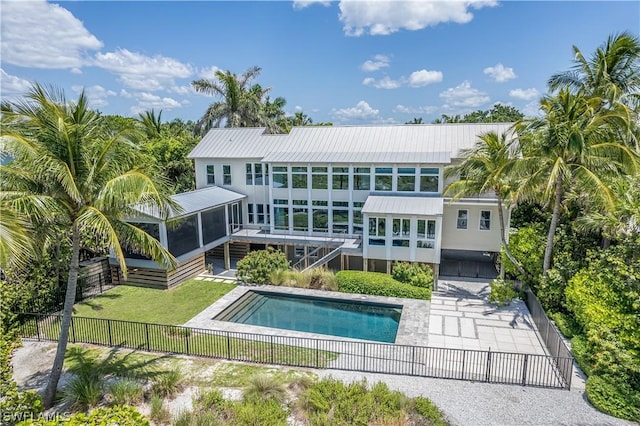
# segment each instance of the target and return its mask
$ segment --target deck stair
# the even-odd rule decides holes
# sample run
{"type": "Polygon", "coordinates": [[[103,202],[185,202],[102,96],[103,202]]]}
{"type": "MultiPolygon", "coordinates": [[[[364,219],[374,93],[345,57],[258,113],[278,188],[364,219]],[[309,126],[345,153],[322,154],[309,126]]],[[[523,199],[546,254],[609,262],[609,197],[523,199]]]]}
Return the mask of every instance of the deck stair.
{"type": "Polygon", "coordinates": [[[338,247],[333,250],[302,270],[302,272],[318,267],[319,267],[327,263],[341,254],[341,247],[338,247]]]}

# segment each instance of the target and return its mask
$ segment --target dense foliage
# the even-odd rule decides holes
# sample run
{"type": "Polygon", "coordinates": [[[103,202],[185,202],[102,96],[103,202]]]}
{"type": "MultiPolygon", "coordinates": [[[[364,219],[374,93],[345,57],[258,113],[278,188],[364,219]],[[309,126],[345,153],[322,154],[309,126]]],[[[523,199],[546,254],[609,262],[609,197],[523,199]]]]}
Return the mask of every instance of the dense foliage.
{"type": "Polygon", "coordinates": [[[431,296],[431,288],[418,287],[397,281],[388,274],[374,272],[352,271],[341,271],[336,274],[338,284],[338,288],[341,292],[384,296],[406,298],[430,300],[431,296]]]}
{"type": "Polygon", "coordinates": [[[69,417],[61,416],[54,420],[46,420],[44,417],[36,420],[31,420],[20,423],[21,426],[74,426],[97,425],[141,426],[150,426],[150,421],[136,409],[130,406],[116,406],[114,407],[103,407],[95,409],[88,413],[78,413],[69,417]]]}
{"type": "Polygon", "coordinates": [[[417,287],[421,287],[430,290],[433,286],[433,271],[428,265],[416,263],[402,262],[395,262],[392,271],[392,277],[399,282],[406,283],[417,287]]]}
{"type": "Polygon", "coordinates": [[[284,253],[271,247],[265,250],[259,250],[250,252],[242,259],[237,264],[237,276],[240,281],[249,284],[270,284],[272,275],[275,271],[288,269],[289,263],[284,253]]]}

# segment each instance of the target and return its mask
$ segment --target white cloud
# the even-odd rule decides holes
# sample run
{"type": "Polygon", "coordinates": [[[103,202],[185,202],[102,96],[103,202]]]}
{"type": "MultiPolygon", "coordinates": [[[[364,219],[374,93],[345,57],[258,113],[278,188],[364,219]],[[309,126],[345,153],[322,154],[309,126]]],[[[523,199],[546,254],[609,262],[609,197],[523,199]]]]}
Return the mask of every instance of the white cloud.
{"type": "Polygon", "coordinates": [[[471,81],[465,80],[459,85],[453,88],[450,88],[440,93],[440,97],[445,103],[444,108],[449,110],[463,108],[475,108],[487,103],[490,102],[490,98],[486,93],[471,87],[471,81]]]}
{"type": "Polygon", "coordinates": [[[361,69],[366,72],[373,72],[385,67],[388,67],[390,63],[390,58],[385,55],[378,54],[371,59],[366,61],[361,65],[361,69]]]}
{"type": "Polygon", "coordinates": [[[398,88],[402,86],[403,82],[399,80],[394,80],[386,76],[381,79],[377,80],[370,77],[363,80],[364,85],[370,86],[381,89],[394,89],[398,88]]]}
{"type": "Polygon", "coordinates": [[[7,74],[4,70],[0,68],[0,92],[3,98],[8,96],[12,98],[16,95],[24,95],[31,87],[31,82],[25,79],[7,74]]]}
{"type": "Polygon", "coordinates": [[[437,110],[437,106],[425,106],[413,107],[407,106],[400,104],[398,104],[391,110],[396,113],[409,114],[432,114],[437,110]]]}
{"type": "Polygon", "coordinates": [[[108,105],[107,97],[115,96],[118,94],[114,91],[105,89],[103,86],[97,85],[86,87],[75,85],[71,87],[75,93],[80,94],[84,90],[90,105],[94,108],[103,107],[108,105]]]}
{"type": "Polygon", "coordinates": [[[483,7],[491,7],[497,5],[497,0],[463,1],[392,1],[387,0],[377,1],[342,0],[339,5],[340,10],[339,19],[344,25],[343,29],[346,34],[352,36],[360,36],[367,33],[374,35],[387,35],[403,29],[410,30],[418,30],[444,22],[467,23],[473,19],[470,9],[479,9],[483,7]]]}
{"type": "Polygon", "coordinates": [[[532,100],[538,98],[540,94],[537,89],[533,88],[526,89],[522,89],[518,88],[519,89],[514,89],[509,92],[509,95],[512,97],[523,100],[532,100]]]}
{"type": "Polygon", "coordinates": [[[300,10],[308,7],[312,5],[318,4],[323,6],[326,7],[330,6],[331,2],[331,0],[294,0],[293,3],[293,8],[297,10],[300,10]]]}
{"type": "Polygon", "coordinates": [[[484,74],[488,75],[493,78],[497,82],[505,82],[512,79],[516,78],[516,75],[512,67],[505,67],[503,64],[499,63],[492,67],[488,67],[483,70],[484,74]]]}
{"type": "Polygon", "coordinates": [[[440,71],[431,71],[424,69],[417,71],[413,72],[409,77],[408,82],[409,86],[414,87],[419,87],[438,82],[441,82],[443,78],[443,73],[440,71]]]}
{"type": "Polygon", "coordinates": [[[220,68],[216,66],[210,66],[212,67],[202,69],[198,72],[198,76],[201,78],[210,80],[214,80],[218,77],[216,77],[216,72],[221,70],[220,69],[220,68]]]}
{"type": "Polygon", "coordinates": [[[124,86],[134,89],[148,92],[168,89],[176,86],[174,78],[187,78],[193,75],[193,70],[191,66],[180,62],[172,58],[159,55],[151,57],[124,49],[113,52],[97,53],[95,57],[94,65],[119,75],[120,80],[124,86]]]}
{"type": "Polygon", "coordinates": [[[82,22],[75,18],[69,11],[58,5],[39,0],[37,1],[2,1],[0,19],[0,48],[3,62],[24,67],[64,69],[69,68],[78,68],[85,64],[88,58],[88,52],[101,49],[104,44],[85,28],[82,22]]]}
{"type": "Polygon", "coordinates": [[[443,73],[440,71],[431,71],[424,69],[422,70],[416,71],[410,74],[408,78],[403,76],[397,79],[393,79],[387,76],[380,79],[376,79],[372,77],[367,77],[363,79],[362,84],[380,89],[395,89],[406,86],[415,88],[442,81],[443,77],[443,73]]]}
{"type": "Polygon", "coordinates": [[[180,102],[170,97],[162,97],[146,92],[134,94],[137,104],[131,107],[130,111],[134,114],[138,114],[152,109],[159,110],[171,110],[177,108],[179,108],[188,103],[187,101],[180,102]]]}
{"type": "Polygon", "coordinates": [[[333,117],[340,121],[367,120],[373,120],[379,118],[379,110],[372,108],[365,100],[361,100],[353,107],[338,109],[332,109],[331,113],[332,117],[333,117]]]}

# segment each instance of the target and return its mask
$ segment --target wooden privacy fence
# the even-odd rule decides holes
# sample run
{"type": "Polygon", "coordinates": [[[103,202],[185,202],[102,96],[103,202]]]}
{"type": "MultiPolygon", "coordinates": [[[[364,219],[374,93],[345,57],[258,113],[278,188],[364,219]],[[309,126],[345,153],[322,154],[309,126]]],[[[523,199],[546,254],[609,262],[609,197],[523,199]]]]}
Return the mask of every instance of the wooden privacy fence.
{"type": "MultiPolygon", "coordinates": [[[[233,360],[301,367],[338,369],[364,372],[440,378],[552,388],[569,389],[573,362],[571,357],[413,346],[357,341],[290,337],[194,328],[156,324],[82,317],[72,317],[69,340],[74,343],[86,343],[168,353],[172,353],[233,360]]],[[[56,341],[59,335],[62,315],[23,314],[24,321],[19,330],[21,337],[56,341]]]]}

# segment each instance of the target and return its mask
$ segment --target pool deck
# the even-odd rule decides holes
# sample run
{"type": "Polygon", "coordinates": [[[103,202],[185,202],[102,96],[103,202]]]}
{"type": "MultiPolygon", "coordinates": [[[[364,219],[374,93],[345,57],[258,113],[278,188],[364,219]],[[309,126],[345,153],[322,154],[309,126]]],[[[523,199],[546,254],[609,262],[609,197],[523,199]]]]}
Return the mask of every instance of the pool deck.
{"type": "Polygon", "coordinates": [[[399,325],[395,343],[402,345],[427,346],[429,334],[430,301],[422,300],[384,297],[297,288],[263,285],[265,286],[238,286],[183,325],[189,327],[237,332],[264,334],[271,334],[286,337],[302,337],[333,340],[358,341],[362,340],[329,335],[295,331],[213,320],[219,314],[237,300],[248,291],[255,290],[260,290],[287,295],[301,295],[343,300],[396,305],[402,305],[403,309],[399,325]]]}

